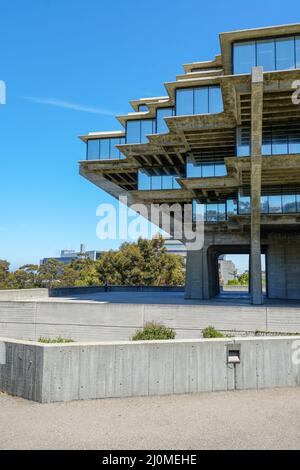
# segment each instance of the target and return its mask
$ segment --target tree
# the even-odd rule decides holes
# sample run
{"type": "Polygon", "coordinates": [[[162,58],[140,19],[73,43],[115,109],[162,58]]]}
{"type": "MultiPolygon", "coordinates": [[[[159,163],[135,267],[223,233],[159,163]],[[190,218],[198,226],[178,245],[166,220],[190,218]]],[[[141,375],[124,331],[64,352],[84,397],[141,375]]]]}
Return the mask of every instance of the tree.
{"type": "Polygon", "coordinates": [[[40,287],[47,287],[49,288],[61,285],[61,280],[64,270],[64,264],[58,260],[52,259],[48,259],[40,265],[38,274],[37,281],[40,287]]]}
{"type": "Polygon", "coordinates": [[[82,256],[77,259],[73,259],[70,264],[64,266],[63,273],[61,279],[61,286],[82,286],[99,285],[99,276],[96,267],[96,263],[92,260],[86,256],[82,256]]]}
{"type": "Polygon", "coordinates": [[[101,283],[128,285],[182,285],[184,282],[184,266],[182,257],[177,255],[167,254],[165,251],[163,238],[161,237],[151,240],[146,240],[141,238],[135,243],[124,242],[118,251],[111,251],[104,254],[97,263],[97,269],[101,283]]]}
{"type": "Polygon", "coordinates": [[[19,289],[28,288],[32,288],[37,287],[37,281],[39,269],[38,265],[29,264],[22,266],[14,272],[9,273],[6,283],[7,287],[12,289],[15,288],[19,289]]]}
{"type": "Polygon", "coordinates": [[[6,288],[6,282],[8,278],[9,274],[9,268],[10,264],[8,261],[4,260],[0,260],[0,288],[6,288]]]}

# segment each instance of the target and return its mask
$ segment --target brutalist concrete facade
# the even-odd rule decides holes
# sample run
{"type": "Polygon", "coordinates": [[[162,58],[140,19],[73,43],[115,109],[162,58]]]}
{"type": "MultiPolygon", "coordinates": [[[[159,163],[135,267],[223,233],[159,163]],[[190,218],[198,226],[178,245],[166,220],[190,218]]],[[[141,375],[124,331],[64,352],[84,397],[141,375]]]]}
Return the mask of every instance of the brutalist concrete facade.
{"type": "Polygon", "coordinates": [[[184,65],[185,73],[176,77],[176,81],[165,83],[167,96],[142,99],[130,102],[135,112],[117,118],[125,129],[119,132],[95,132],[80,137],[87,145],[87,159],[80,162],[80,174],[115,197],[127,196],[128,203],[160,204],[193,203],[193,223],[197,220],[200,204],[204,206],[204,245],[202,249],[187,252],[186,298],[210,299],[219,293],[218,269],[218,256],[228,253],[250,254],[250,284],[252,304],[263,304],[261,269],[261,253],[266,254],[267,296],[277,299],[300,299],[300,106],[292,96],[300,79],[300,24],[295,24],[220,34],[221,54],[208,62],[196,62],[184,65]]]}

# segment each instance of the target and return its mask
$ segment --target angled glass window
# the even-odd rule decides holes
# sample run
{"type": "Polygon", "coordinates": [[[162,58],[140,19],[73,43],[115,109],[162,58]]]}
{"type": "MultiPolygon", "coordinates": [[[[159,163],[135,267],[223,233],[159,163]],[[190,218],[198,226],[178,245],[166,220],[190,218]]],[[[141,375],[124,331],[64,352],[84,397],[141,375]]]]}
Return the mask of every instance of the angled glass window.
{"type": "Polygon", "coordinates": [[[300,125],[298,124],[297,124],[293,126],[290,126],[289,133],[289,146],[288,146],[290,155],[291,154],[296,153],[300,153],[300,125]]]}
{"type": "Polygon", "coordinates": [[[138,120],[131,120],[126,122],[126,143],[129,144],[140,143],[140,121],[138,120]]]}
{"type": "Polygon", "coordinates": [[[156,113],[156,133],[167,133],[170,131],[169,130],[166,123],[164,117],[168,117],[173,115],[173,108],[169,107],[171,108],[157,108],[156,113]]]}
{"type": "Polygon", "coordinates": [[[262,214],[270,212],[269,211],[269,209],[268,196],[261,196],[261,212],[262,214]]]}
{"type": "Polygon", "coordinates": [[[227,174],[226,165],[224,164],[215,164],[215,175],[216,177],[221,176],[226,176],[227,174]]]}
{"type": "Polygon", "coordinates": [[[193,88],[188,88],[190,89],[177,89],[176,92],[176,115],[190,115],[194,114],[193,109],[193,88]]]}
{"type": "Polygon", "coordinates": [[[192,157],[188,157],[187,159],[186,168],[186,175],[188,178],[191,177],[202,177],[202,167],[201,163],[197,163],[192,157]]]}
{"type": "Polygon", "coordinates": [[[239,157],[246,156],[250,156],[250,128],[245,126],[239,126],[237,129],[237,140],[236,138],[237,144],[237,156],[239,157]]]}
{"type": "Polygon", "coordinates": [[[208,87],[201,87],[197,88],[194,88],[194,109],[193,114],[207,114],[209,111],[209,91],[208,87]]]}
{"type": "Polygon", "coordinates": [[[201,87],[182,89],[176,89],[176,115],[191,115],[196,114],[219,113],[223,111],[223,106],[222,95],[220,86],[216,85],[216,86],[201,87]]]}
{"type": "Polygon", "coordinates": [[[146,136],[154,133],[153,124],[154,124],[154,120],[146,119],[148,120],[141,120],[141,134],[140,143],[147,143],[148,141],[147,137],[146,136]]]}
{"type": "Polygon", "coordinates": [[[273,196],[269,196],[269,213],[282,213],[282,200],[281,195],[271,195],[273,196]]]}
{"type": "Polygon", "coordinates": [[[162,189],[162,176],[160,175],[151,176],[151,189],[154,190],[158,190],[162,189]]]}
{"type": "Polygon", "coordinates": [[[257,65],[263,67],[264,71],[274,71],[275,69],[275,44],[274,40],[267,40],[263,41],[258,41],[257,44],[257,65]]]}
{"type": "Polygon", "coordinates": [[[239,194],[238,203],[238,213],[243,215],[244,214],[250,214],[251,210],[251,200],[250,196],[240,196],[239,194]]]}
{"type": "Polygon", "coordinates": [[[217,222],[218,220],[218,204],[216,203],[212,203],[210,204],[206,204],[206,221],[209,222],[217,222]]]}
{"type": "Polygon", "coordinates": [[[286,38],[276,39],[275,43],[276,49],[276,70],[283,70],[288,69],[295,68],[295,44],[294,37],[289,37],[291,38],[286,38]]]}
{"type": "Polygon", "coordinates": [[[151,177],[143,170],[139,170],[138,173],[138,189],[141,190],[150,190],[151,188],[151,177]]]}
{"type": "Polygon", "coordinates": [[[146,169],[142,169],[138,171],[138,190],[157,190],[178,189],[182,189],[176,179],[181,177],[178,175],[152,175],[148,173],[146,169]]]}
{"type": "Polygon", "coordinates": [[[286,130],[282,130],[274,129],[272,131],[272,155],[281,154],[287,154],[288,152],[288,134],[286,130]]]}
{"type": "Polygon", "coordinates": [[[283,195],[282,198],[282,209],[283,213],[295,213],[296,211],[296,196],[294,195],[283,195]]]}
{"type": "Polygon", "coordinates": [[[300,212],[300,194],[296,194],[296,208],[297,212],[300,212]]]}
{"type": "Polygon", "coordinates": [[[223,111],[223,107],[222,94],[220,86],[211,86],[207,89],[209,89],[209,113],[220,113],[223,111]]]}
{"type": "Polygon", "coordinates": [[[300,39],[299,37],[295,39],[296,58],[296,68],[300,68],[300,39]]]}
{"type": "Polygon", "coordinates": [[[259,40],[255,40],[248,42],[241,42],[233,44],[233,74],[250,73],[253,66],[262,66],[264,71],[283,70],[298,68],[300,68],[300,36],[292,36],[290,37],[282,37],[271,39],[259,40]]]}
{"type": "Polygon", "coordinates": [[[110,139],[101,139],[100,142],[100,159],[109,159],[110,157],[110,139]]]}
{"type": "Polygon", "coordinates": [[[205,178],[210,177],[214,177],[215,173],[215,171],[214,164],[203,164],[202,167],[202,177],[205,178]]]}
{"type": "Polygon", "coordinates": [[[199,203],[194,200],[192,202],[192,211],[193,221],[196,222],[203,222],[205,218],[205,205],[199,203]]]}
{"type": "Polygon", "coordinates": [[[147,135],[154,133],[154,126],[155,120],[151,119],[145,119],[141,120],[130,120],[126,122],[126,143],[129,144],[148,143],[147,135]]]}
{"type": "Polygon", "coordinates": [[[256,48],[255,41],[235,43],[233,49],[233,54],[234,74],[243,74],[251,72],[252,67],[256,65],[256,48]]]}
{"type": "Polygon", "coordinates": [[[235,199],[229,199],[226,201],[227,207],[227,214],[228,216],[232,216],[237,214],[237,200],[235,199]]]}
{"type": "Polygon", "coordinates": [[[92,139],[87,141],[87,159],[90,160],[98,160],[100,155],[100,140],[98,139],[92,139]]]}
{"type": "Polygon", "coordinates": [[[110,138],[94,139],[88,140],[87,149],[87,160],[101,160],[120,159],[125,158],[121,153],[115,146],[126,143],[124,137],[116,138],[110,138]]]}

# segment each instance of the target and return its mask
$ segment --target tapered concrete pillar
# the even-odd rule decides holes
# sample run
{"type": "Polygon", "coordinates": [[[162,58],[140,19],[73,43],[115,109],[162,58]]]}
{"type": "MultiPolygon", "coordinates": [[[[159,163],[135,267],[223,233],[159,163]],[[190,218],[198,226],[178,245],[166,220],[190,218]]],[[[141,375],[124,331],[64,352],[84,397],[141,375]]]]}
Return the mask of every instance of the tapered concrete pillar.
{"type": "Polygon", "coordinates": [[[253,67],[252,71],[251,96],[251,259],[251,300],[253,304],[258,305],[263,303],[262,289],[261,256],[260,217],[261,215],[260,205],[261,193],[261,178],[262,156],[262,127],[263,105],[263,71],[262,67],[253,67]]]}
{"type": "Polygon", "coordinates": [[[186,271],[186,276],[185,299],[209,299],[210,297],[209,293],[208,274],[208,268],[207,249],[208,248],[204,247],[200,250],[195,251],[187,250],[186,271]]]}

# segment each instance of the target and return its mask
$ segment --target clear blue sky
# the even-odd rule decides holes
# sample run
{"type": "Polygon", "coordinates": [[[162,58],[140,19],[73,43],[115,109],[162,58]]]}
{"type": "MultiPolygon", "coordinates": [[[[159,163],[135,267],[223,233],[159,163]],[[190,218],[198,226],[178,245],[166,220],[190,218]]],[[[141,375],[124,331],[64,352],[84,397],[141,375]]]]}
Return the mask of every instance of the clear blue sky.
{"type": "Polygon", "coordinates": [[[120,242],[102,242],[96,238],[96,208],[99,203],[112,201],[111,197],[78,175],[78,162],[85,157],[85,146],[76,136],[91,131],[121,129],[113,115],[130,111],[129,100],[142,97],[165,95],[162,82],[174,80],[176,74],[181,73],[183,63],[211,59],[219,50],[218,33],[222,31],[299,22],[299,3],[295,1],[222,1],[202,2],[198,0],[153,0],[149,2],[134,0],[12,0],[1,3],[0,56],[0,79],[7,83],[7,104],[0,107],[0,154],[1,158],[0,211],[0,258],[9,260],[13,267],[29,262],[38,262],[41,257],[58,255],[60,248],[78,248],[81,241],[90,249],[116,248],[120,242]],[[91,112],[90,108],[96,108],[97,112],[91,112]]]}

